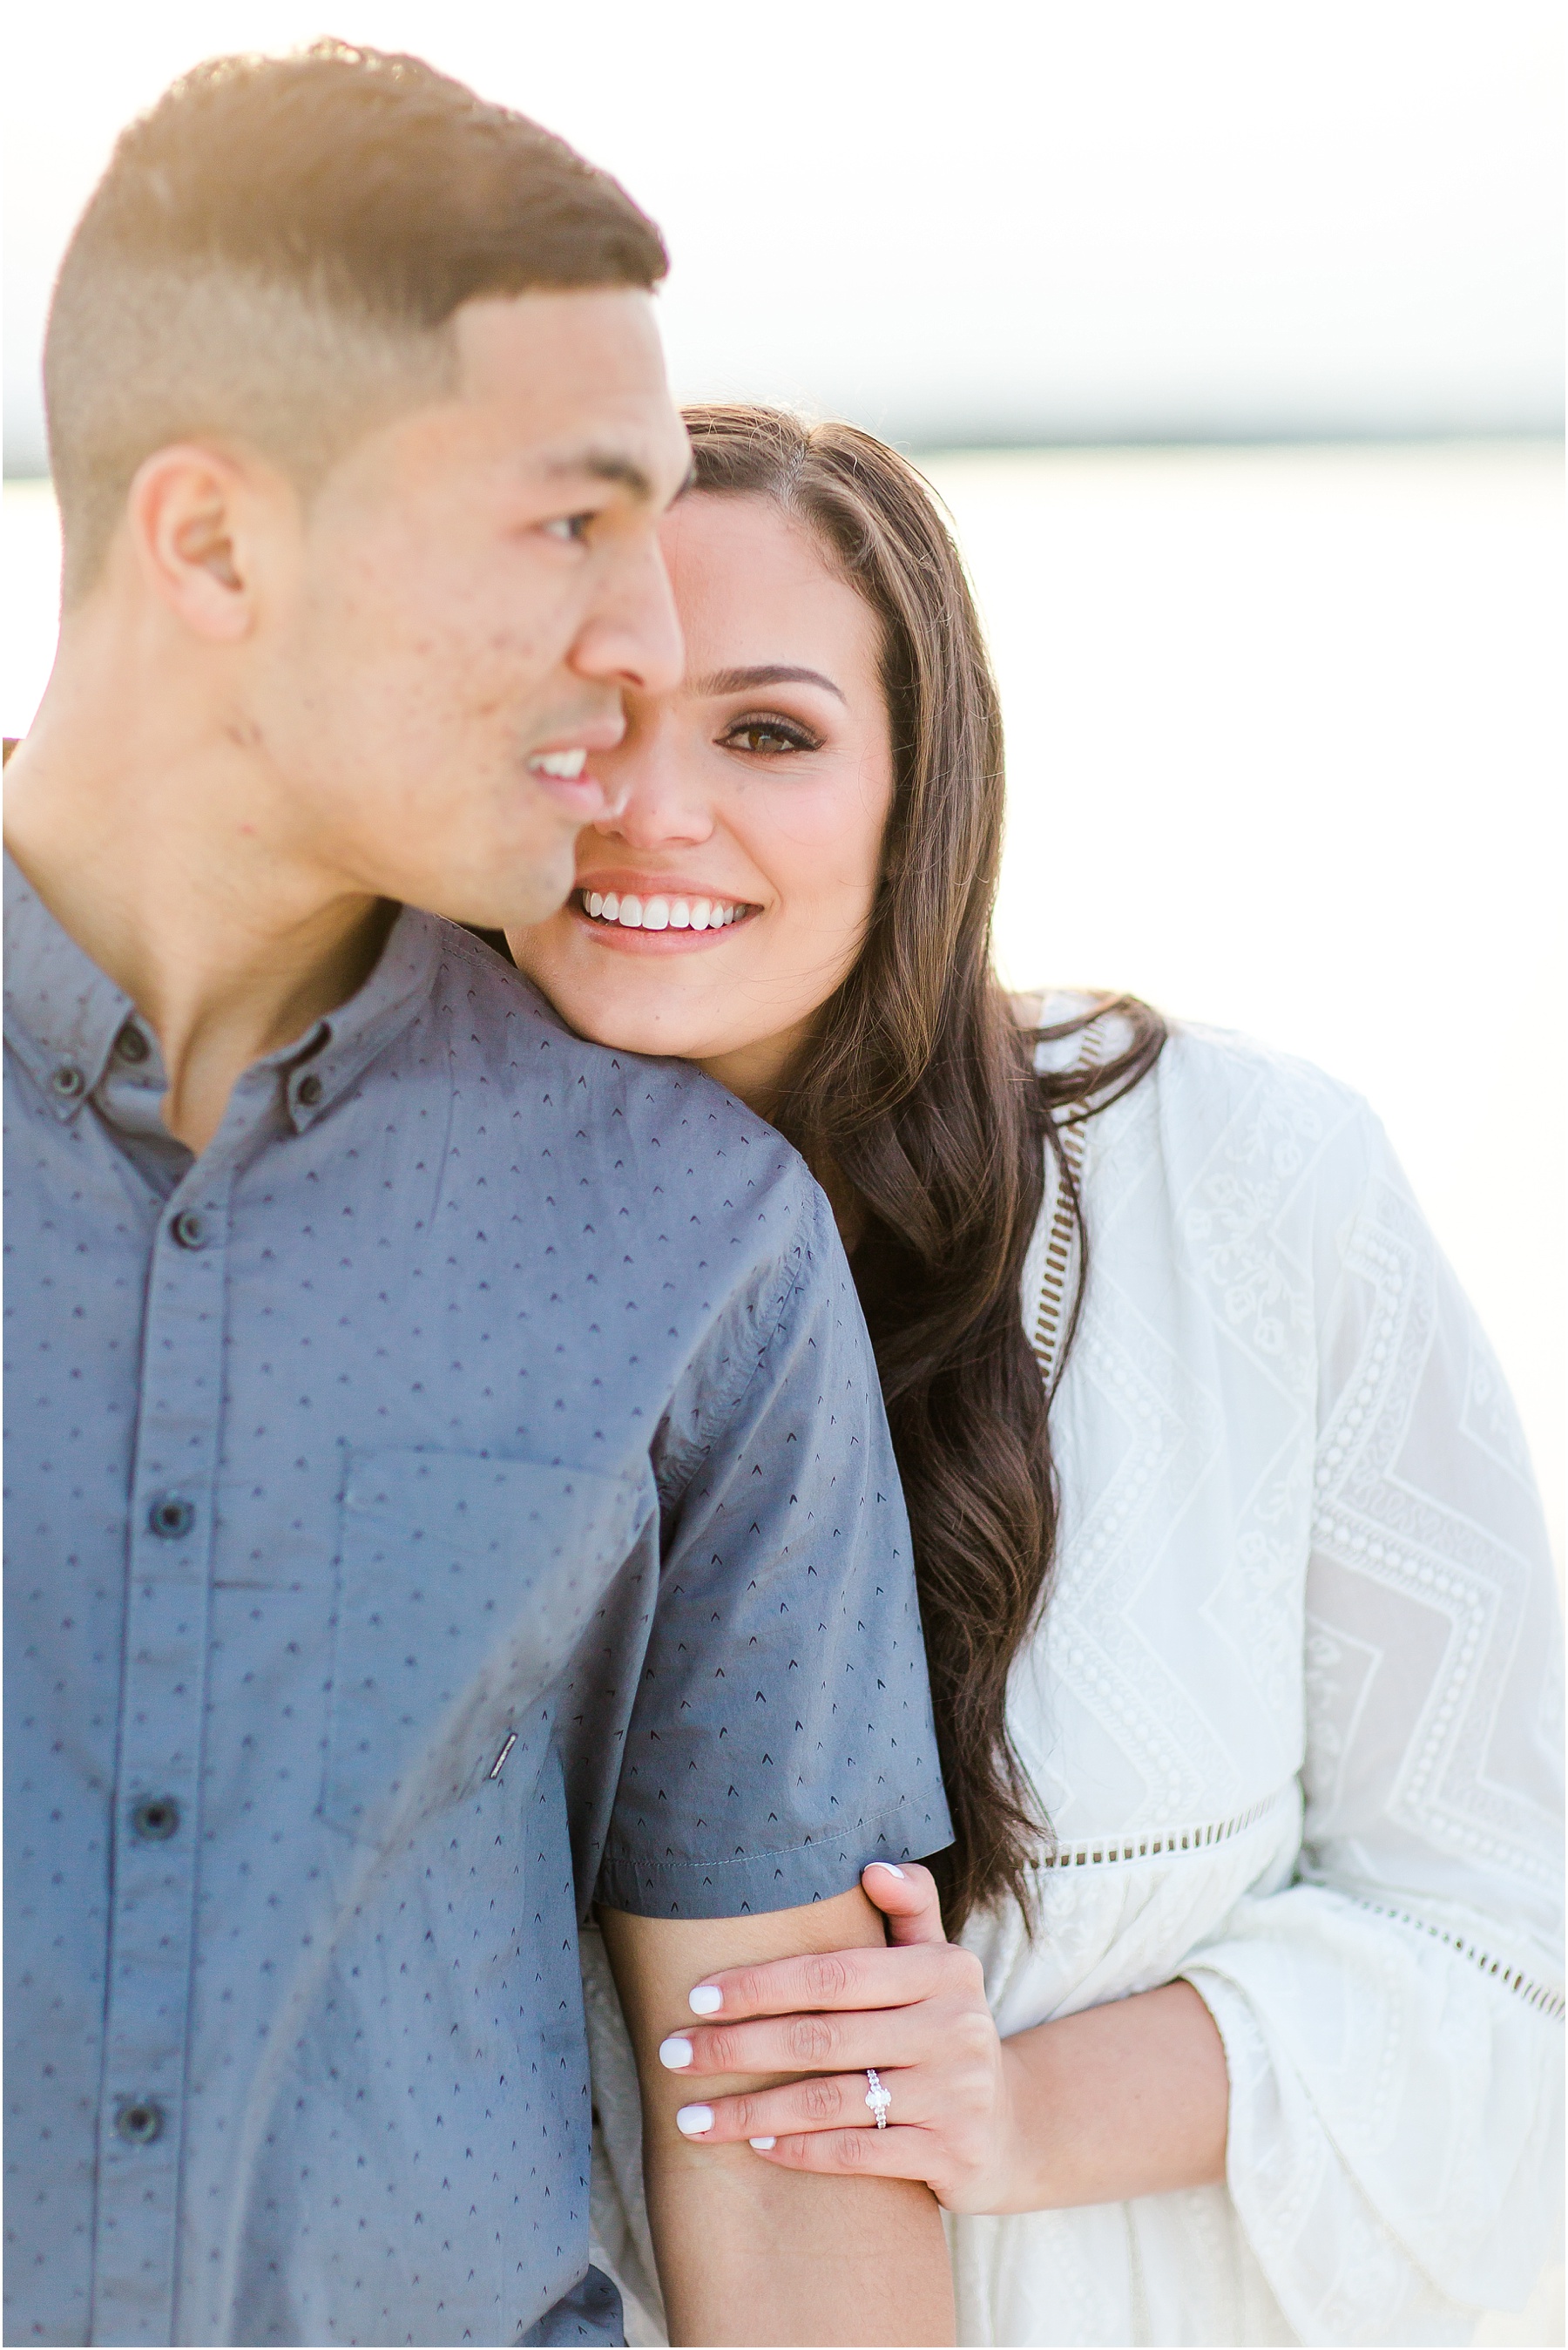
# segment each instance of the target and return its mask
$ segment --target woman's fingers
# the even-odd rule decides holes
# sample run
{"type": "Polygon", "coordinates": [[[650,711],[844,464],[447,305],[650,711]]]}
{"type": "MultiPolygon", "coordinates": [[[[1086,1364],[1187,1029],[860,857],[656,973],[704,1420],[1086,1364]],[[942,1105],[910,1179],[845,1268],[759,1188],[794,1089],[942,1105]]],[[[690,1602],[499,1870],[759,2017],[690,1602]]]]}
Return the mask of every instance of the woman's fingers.
{"type": "Polygon", "coordinates": [[[889,1939],[895,1946],[946,1945],[936,1882],[930,1871],[919,1864],[875,1862],[861,1872],[861,1887],[885,1917],[889,1939]]]}
{"type": "Polygon", "coordinates": [[[884,2131],[841,2129],[805,2136],[779,2136],[772,2148],[757,2147],[758,2159],[799,2170],[844,2175],[864,2175],[909,2178],[930,2183],[933,2164],[939,2160],[940,2149],[931,2134],[925,2129],[889,2125],[884,2131]]]}
{"type": "Polygon", "coordinates": [[[693,2016],[735,2018],[786,2014],[799,2011],[891,2007],[910,2003],[961,1987],[983,1996],[981,1969],[971,1953],[940,1941],[925,1941],[904,1948],[858,1949],[815,1953],[717,1973],[693,1988],[688,1999],[693,2016]]]}
{"type": "Polygon", "coordinates": [[[757,2154],[788,2168],[847,2174],[857,2172],[927,2180],[942,2163],[942,2147],[937,2134],[910,2121],[877,2129],[863,2104],[867,2079],[863,2073],[839,2079],[825,2079],[682,2108],[677,2121],[685,2135],[706,2144],[749,2142],[757,2154]],[[857,2091],[865,2126],[853,2122],[857,2091]]]}
{"type": "Polygon", "coordinates": [[[719,2027],[692,2027],[668,2036],[659,2048],[660,2062],[669,2072],[691,2075],[840,2072],[872,2066],[903,2066],[934,2055],[940,2052],[940,2015],[930,2002],[917,2005],[849,2013],[824,2012],[789,2015],[719,2027]]]}
{"type": "MultiPolygon", "coordinates": [[[[866,2071],[821,2076],[754,2093],[721,2097],[680,2108],[676,2124],[685,2136],[713,2144],[782,2138],[794,2134],[818,2134],[846,2127],[875,2130],[874,2114],[866,2103],[868,2083],[866,2071]]],[[[881,2078],[892,2099],[888,2125],[925,2123],[931,2117],[922,2110],[918,2074],[890,2074],[881,2078]]]]}

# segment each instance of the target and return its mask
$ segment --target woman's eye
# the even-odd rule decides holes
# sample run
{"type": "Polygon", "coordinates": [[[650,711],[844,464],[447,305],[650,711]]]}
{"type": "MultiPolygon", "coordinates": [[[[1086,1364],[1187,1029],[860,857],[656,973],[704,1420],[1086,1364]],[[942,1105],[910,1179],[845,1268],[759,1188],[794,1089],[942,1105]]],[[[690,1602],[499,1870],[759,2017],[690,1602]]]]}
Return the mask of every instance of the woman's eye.
{"type": "Polygon", "coordinates": [[[589,512],[547,521],[541,526],[544,534],[564,543],[581,543],[585,541],[595,516],[589,512]]]}
{"type": "Polygon", "coordinates": [[[745,722],[732,729],[726,739],[731,746],[763,755],[798,752],[816,747],[813,739],[803,732],[774,722],[745,722]]]}

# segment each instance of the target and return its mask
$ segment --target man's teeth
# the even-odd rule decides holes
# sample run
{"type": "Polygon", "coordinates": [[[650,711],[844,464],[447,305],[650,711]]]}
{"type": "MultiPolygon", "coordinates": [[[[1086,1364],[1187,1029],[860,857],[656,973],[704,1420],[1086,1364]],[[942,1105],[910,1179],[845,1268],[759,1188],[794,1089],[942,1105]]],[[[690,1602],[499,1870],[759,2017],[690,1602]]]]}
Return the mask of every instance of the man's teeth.
{"type": "Polygon", "coordinates": [[[528,759],[527,764],[532,771],[562,779],[575,779],[582,775],[587,754],[582,747],[557,752],[535,754],[528,759]]]}
{"type": "Polygon", "coordinates": [[[590,918],[628,928],[659,931],[668,929],[702,931],[730,926],[750,910],[744,902],[730,902],[700,898],[653,896],[646,899],[635,894],[601,893],[590,890],[583,893],[583,903],[590,918]]]}

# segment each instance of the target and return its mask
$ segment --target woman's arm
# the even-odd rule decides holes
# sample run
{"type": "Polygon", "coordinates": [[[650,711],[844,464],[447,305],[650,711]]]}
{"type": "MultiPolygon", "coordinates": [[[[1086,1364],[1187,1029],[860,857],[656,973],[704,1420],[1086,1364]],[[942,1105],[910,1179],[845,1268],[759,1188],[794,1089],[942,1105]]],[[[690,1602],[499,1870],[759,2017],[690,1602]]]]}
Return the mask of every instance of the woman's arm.
{"type": "Polygon", "coordinates": [[[925,1868],[873,1864],[862,1882],[886,1917],[895,1947],[835,1953],[710,1975],[698,1991],[717,2022],[681,2030],[692,2055],[678,2074],[698,2085],[709,2074],[759,2074],[811,2066],[815,2077],[741,2095],[703,2097],[713,2121],[701,2138],[713,2145],[747,2140],[768,2166],[795,2170],[923,2179],[951,2210],[1002,2212],[1110,2201],[1223,2178],[1228,2085],[1223,2046],[1201,1998],[1184,1981],[1084,2012],[1001,2041],[989,2012],[979,1961],[944,1940],[934,1882],[925,1868]],[[892,2099],[881,2131],[867,2104],[867,2066],[876,2066],[892,2099]]]}

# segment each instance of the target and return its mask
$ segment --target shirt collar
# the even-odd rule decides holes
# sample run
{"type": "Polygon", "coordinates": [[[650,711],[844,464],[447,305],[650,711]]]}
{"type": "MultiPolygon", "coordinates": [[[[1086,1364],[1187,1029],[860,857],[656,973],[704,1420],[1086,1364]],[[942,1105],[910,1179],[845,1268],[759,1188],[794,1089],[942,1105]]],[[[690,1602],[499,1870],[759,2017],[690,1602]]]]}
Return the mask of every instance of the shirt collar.
{"type": "MultiPolygon", "coordinates": [[[[62,1123],[74,1118],[100,1083],[116,1038],[135,1010],[130,998],[99,968],[55,919],[8,854],[5,859],[5,1035],[62,1123]]],[[[400,909],[371,973],[355,995],[290,1044],[251,1066],[240,1082],[248,1091],[273,1077],[283,1086],[286,1113],[297,1132],[322,1117],[410,1019],[431,987],[449,925],[416,909],[400,909]]]]}
{"type": "Polygon", "coordinates": [[[25,1064],[57,1118],[69,1123],[99,1083],[116,1037],[133,1008],[130,999],[89,958],[48,911],[8,853],[5,858],[5,1031],[6,1042],[25,1064]]]}
{"type": "Polygon", "coordinates": [[[371,973],[353,997],[316,1024],[306,1036],[255,1066],[279,1069],[285,1076],[287,1113],[297,1132],[318,1119],[350,1087],[378,1054],[405,1028],[431,991],[449,925],[421,910],[405,906],[400,910],[371,973]]]}

